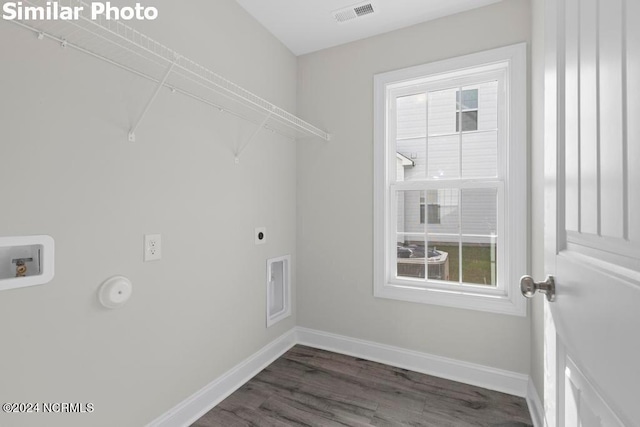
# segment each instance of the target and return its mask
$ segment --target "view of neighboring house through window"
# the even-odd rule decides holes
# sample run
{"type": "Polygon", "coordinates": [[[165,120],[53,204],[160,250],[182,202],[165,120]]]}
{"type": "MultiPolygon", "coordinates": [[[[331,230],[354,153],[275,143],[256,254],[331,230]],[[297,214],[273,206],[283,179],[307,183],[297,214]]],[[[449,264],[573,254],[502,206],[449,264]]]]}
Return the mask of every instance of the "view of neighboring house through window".
{"type": "Polygon", "coordinates": [[[465,132],[478,130],[478,89],[466,89],[468,90],[457,91],[456,96],[457,109],[456,120],[456,131],[460,131],[465,132]],[[460,123],[462,123],[462,128],[461,130],[460,123]]]}
{"type": "Polygon", "coordinates": [[[428,190],[426,193],[426,199],[421,197],[420,206],[420,224],[425,224],[425,219],[428,224],[440,224],[440,205],[438,201],[438,190],[428,190]]]}
{"type": "MultiPolygon", "coordinates": [[[[498,116],[498,82],[494,80],[484,81],[480,80],[472,85],[431,91],[427,87],[418,89],[419,93],[400,96],[395,99],[396,151],[403,158],[411,158],[411,163],[404,162],[403,171],[396,178],[396,182],[425,180],[435,182],[462,180],[468,178],[486,178],[495,182],[497,174],[498,116]]],[[[397,273],[399,277],[432,279],[492,286],[496,286],[497,188],[460,189],[455,186],[436,185],[441,188],[398,192],[398,250],[397,273]]]]}
{"type": "Polygon", "coordinates": [[[526,51],[523,44],[383,74],[376,76],[375,224],[376,260],[375,292],[378,296],[522,314],[525,306],[516,288],[519,276],[526,266],[526,243],[522,233],[526,228],[526,83],[525,75],[526,51]]]}

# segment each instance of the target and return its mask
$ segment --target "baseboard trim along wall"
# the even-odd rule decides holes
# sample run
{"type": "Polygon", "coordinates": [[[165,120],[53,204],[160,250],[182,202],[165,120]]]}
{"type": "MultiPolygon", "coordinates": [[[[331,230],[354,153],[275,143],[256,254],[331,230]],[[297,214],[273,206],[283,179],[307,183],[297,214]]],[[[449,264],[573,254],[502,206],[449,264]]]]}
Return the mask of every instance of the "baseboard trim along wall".
{"type": "Polygon", "coordinates": [[[187,427],[239,388],[254,376],[295,345],[299,344],[365,359],[393,366],[527,398],[528,403],[535,427],[545,427],[540,422],[543,412],[537,392],[527,375],[401,348],[305,328],[296,327],[281,336],[184,401],[150,423],[148,427],[187,427]]]}
{"type": "Polygon", "coordinates": [[[297,344],[295,328],[282,335],[236,366],[161,416],[149,423],[147,427],[178,427],[189,426],[260,372],[292,347],[297,344]]]}
{"type": "Polygon", "coordinates": [[[494,368],[401,348],[329,333],[303,328],[297,328],[297,340],[299,344],[353,356],[405,369],[506,393],[522,397],[526,397],[528,380],[528,375],[494,368]]]}
{"type": "Polygon", "coordinates": [[[532,419],[534,427],[546,427],[544,409],[543,405],[537,390],[531,379],[529,379],[526,399],[532,419]]]}

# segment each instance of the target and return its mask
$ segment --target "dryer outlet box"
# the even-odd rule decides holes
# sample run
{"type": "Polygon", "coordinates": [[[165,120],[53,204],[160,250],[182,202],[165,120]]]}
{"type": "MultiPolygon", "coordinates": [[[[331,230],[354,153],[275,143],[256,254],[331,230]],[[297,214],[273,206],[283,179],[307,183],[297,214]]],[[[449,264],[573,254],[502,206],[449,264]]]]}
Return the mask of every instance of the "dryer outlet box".
{"type": "Polygon", "coordinates": [[[265,244],[267,240],[267,236],[266,233],[267,231],[265,227],[260,227],[255,229],[255,244],[258,245],[265,244]]]}

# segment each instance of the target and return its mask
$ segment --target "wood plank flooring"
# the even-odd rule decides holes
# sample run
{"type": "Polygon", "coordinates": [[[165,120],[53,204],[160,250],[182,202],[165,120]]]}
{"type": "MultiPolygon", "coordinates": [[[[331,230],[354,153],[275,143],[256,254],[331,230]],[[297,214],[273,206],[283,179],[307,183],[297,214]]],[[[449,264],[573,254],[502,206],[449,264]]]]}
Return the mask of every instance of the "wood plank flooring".
{"type": "Polygon", "coordinates": [[[515,427],[532,426],[526,402],[523,398],[513,396],[347,356],[302,346],[295,346],[196,422],[191,427],[283,426],[414,426],[461,427],[470,426],[515,427]]]}

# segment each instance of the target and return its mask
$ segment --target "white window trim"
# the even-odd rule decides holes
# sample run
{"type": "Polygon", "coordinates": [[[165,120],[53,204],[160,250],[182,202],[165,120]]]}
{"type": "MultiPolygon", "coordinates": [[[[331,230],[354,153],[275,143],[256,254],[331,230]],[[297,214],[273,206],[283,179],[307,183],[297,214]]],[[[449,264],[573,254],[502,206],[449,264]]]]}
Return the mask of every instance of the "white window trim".
{"type": "Polygon", "coordinates": [[[405,69],[379,74],[374,76],[374,296],[384,298],[521,316],[527,316],[527,301],[521,294],[519,287],[519,278],[526,273],[528,265],[528,240],[527,118],[527,50],[526,43],[514,45],[405,69]],[[387,253],[394,244],[387,243],[392,216],[388,210],[391,197],[389,189],[387,132],[388,122],[387,92],[395,85],[419,79],[421,83],[437,79],[441,74],[454,72],[459,69],[462,76],[465,69],[486,66],[488,72],[497,64],[505,62],[509,64],[506,75],[508,91],[507,147],[505,152],[508,159],[504,191],[505,199],[502,212],[497,213],[504,218],[504,241],[508,246],[509,259],[506,268],[506,282],[502,289],[457,285],[440,286],[430,282],[416,286],[392,283],[387,253]]]}

